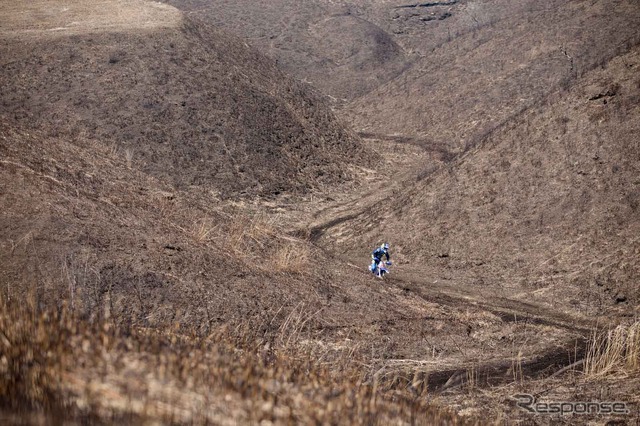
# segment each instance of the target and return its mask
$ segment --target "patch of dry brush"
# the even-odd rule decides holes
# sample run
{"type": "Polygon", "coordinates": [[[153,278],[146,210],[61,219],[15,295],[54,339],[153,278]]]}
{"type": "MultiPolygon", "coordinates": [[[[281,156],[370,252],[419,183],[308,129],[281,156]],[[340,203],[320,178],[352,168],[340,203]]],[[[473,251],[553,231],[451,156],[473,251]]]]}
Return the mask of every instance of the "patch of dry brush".
{"type": "Polygon", "coordinates": [[[340,369],[338,363],[331,368],[321,366],[311,358],[293,350],[270,351],[271,357],[266,356],[267,348],[257,346],[251,336],[251,328],[236,328],[248,334],[233,337],[225,330],[204,338],[175,333],[169,329],[120,328],[108,322],[90,323],[78,319],[65,308],[55,311],[37,312],[26,304],[12,303],[3,298],[0,302],[0,397],[2,412],[23,416],[39,412],[50,420],[98,418],[102,419],[157,420],[165,422],[233,424],[238,422],[257,423],[265,420],[280,424],[304,423],[361,424],[406,424],[414,421],[418,423],[461,424],[450,415],[398,391],[390,395],[376,390],[376,386],[363,380],[356,369],[340,369]]]}
{"type": "Polygon", "coordinates": [[[585,360],[585,373],[590,377],[605,377],[610,376],[622,377],[640,372],[640,321],[636,321],[626,325],[620,325],[601,334],[594,333],[589,351],[585,360]]]}

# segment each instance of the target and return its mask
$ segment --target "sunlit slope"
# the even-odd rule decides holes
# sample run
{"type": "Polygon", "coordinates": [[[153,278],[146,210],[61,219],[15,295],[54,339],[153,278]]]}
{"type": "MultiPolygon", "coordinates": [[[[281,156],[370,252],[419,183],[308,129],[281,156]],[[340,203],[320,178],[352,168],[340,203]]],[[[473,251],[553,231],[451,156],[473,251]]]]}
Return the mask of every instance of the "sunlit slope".
{"type": "Polygon", "coordinates": [[[499,285],[513,296],[530,298],[540,297],[568,308],[591,310],[617,303],[632,305],[638,294],[639,259],[640,147],[640,80],[640,50],[636,46],[631,52],[616,58],[603,67],[585,74],[569,91],[556,92],[537,106],[524,111],[477,143],[466,154],[439,168],[426,168],[415,184],[366,211],[356,219],[337,226],[332,230],[334,237],[347,247],[379,239],[381,235],[393,242],[399,251],[414,267],[436,267],[461,275],[480,290],[487,285],[499,285]],[[380,224],[371,229],[370,223],[380,224]]]}
{"type": "Polygon", "coordinates": [[[31,3],[23,13],[15,6],[5,3],[0,9],[9,25],[3,27],[4,42],[0,54],[0,96],[3,118],[17,124],[42,130],[53,136],[84,135],[128,154],[136,167],[181,187],[202,186],[221,196],[299,194],[352,180],[359,166],[375,162],[375,155],[367,155],[356,138],[339,123],[323,99],[306,86],[287,77],[268,59],[236,38],[216,31],[206,24],[184,17],[174,8],[152,2],[99,2],[93,5],[79,1],[68,1],[52,7],[48,2],[31,3]]]}

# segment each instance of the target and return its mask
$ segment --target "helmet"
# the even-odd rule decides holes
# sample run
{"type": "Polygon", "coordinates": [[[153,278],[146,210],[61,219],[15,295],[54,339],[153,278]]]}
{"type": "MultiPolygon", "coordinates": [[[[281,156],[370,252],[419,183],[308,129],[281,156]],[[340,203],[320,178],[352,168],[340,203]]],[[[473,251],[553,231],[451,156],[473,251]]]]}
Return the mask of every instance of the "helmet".
{"type": "Polygon", "coordinates": [[[386,251],[387,250],[389,249],[389,245],[388,243],[384,243],[382,246],[382,249],[383,247],[386,251]]]}

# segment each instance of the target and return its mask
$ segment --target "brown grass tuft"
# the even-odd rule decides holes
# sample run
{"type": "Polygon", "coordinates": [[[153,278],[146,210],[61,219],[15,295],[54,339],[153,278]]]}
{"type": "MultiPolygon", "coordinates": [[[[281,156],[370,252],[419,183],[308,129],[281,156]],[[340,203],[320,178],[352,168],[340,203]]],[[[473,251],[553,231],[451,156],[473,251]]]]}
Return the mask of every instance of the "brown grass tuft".
{"type": "Polygon", "coordinates": [[[210,238],[212,233],[215,229],[215,227],[210,219],[203,218],[194,224],[193,234],[194,240],[200,243],[207,241],[210,238]]]}
{"type": "Polygon", "coordinates": [[[595,331],[585,361],[585,375],[593,377],[600,377],[614,375],[627,375],[640,372],[640,321],[636,321],[629,325],[620,325],[599,335],[595,331]]]}
{"type": "Polygon", "coordinates": [[[309,270],[310,264],[310,250],[308,245],[291,240],[285,240],[277,249],[273,261],[273,265],[276,271],[281,272],[286,272],[300,274],[309,270]]]}

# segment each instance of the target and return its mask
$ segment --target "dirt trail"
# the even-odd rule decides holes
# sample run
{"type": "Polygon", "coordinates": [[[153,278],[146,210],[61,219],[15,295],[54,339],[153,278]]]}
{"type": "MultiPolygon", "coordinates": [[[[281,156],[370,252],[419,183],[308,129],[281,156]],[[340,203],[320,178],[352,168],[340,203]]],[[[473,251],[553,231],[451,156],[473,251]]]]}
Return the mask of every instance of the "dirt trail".
{"type": "Polygon", "coordinates": [[[441,150],[438,146],[431,147],[424,141],[413,138],[394,135],[390,136],[361,134],[371,149],[380,152],[385,161],[377,173],[366,177],[364,185],[352,192],[345,194],[333,194],[334,201],[329,204],[315,205],[310,205],[311,213],[305,217],[303,221],[296,223],[296,233],[307,233],[313,242],[318,242],[326,232],[337,225],[358,217],[375,205],[391,199],[394,193],[416,181],[417,176],[424,172],[424,163],[431,163],[440,164],[441,150]]]}
{"type": "MultiPolygon", "coordinates": [[[[540,304],[527,302],[504,296],[505,291],[495,286],[482,287],[482,295],[478,288],[465,283],[463,278],[459,281],[454,280],[449,284],[440,279],[426,279],[434,273],[411,266],[403,265],[401,273],[393,274],[386,281],[391,284],[416,294],[427,301],[449,306],[458,306],[471,305],[489,311],[507,321],[515,321],[524,320],[532,323],[548,325],[581,333],[587,333],[596,326],[594,321],[581,315],[561,312],[540,304]]],[[[392,201],[394,194],[400,189],[416,181],[418,174],[424,170],[425,155],[422,149],[422,155],[418,155],[413,151],[387,158],[386,169],[400,172],[388,173],[385,179],[372,181],[350,194],[345,194],[334,202],[317,209],[311,216],[312,220],[305,226],[311,240],[321,246],[325,245],[322,240],[326,236],[330,239],[330,230],[343,223],[361,216],[378,203],[392,201]]],[[[360,268],[362,253],[348,256],[348,262],[355,268],[360,268]]],[[[395,139],[403,141],[391,143],[396,146],[414,145],[410,138],[396,136],[395,139]]],[[[389,140],[377,139],[370,139],[369,143],[384,143],[389,144],[389,140]]],[[[436,170],[441,163],[436,163],[432,170],[436,170]]]]}
{"type": "MultiPolygon", "coordinates": [[[[584,359],[586,352],[588,337],[597,325],[593,320],[552,310],[547,307],[494,295],[486,298],[465,288],[454,288],[450,285],[439,283],[430,283],[413,275],[405,274],[405,277],[388,279],[389,284],[399,286],[404,290],[416,294],[426,301],[448,306],[457,307],[469,305],[489,312],[501,318],[505,323],[516,322],[548,326],[569,331],[576,336],[570,339],[561,347],[551,347],[542,353],[524,354],[528,359],[517,360],[517,366],[512,359],[492,360],[472,366],[474,386],[494,386],[511,382],[519,377],[540,378],[554,374],[571,365],[584,359]]],[[[429,377],[428,390],[440,392],[466,384],[470,379],[468,365],[463,365],[458,368],[434,371],[429,377]]]]}
{"type": "MultiPolygon", "coordinates": [[[[567,332],[567,338],[560,344],[550,345],[541,350],[531,350],[520,354],[516,357],[494,356],[497,354],[486,354],[486,359],[481,362],[464,360],[457,362],[424,360],[422,363],[413,359],[410,365],[393,363],[400,360],[391,360],[381,368],[382,372],[410,368],[423,368],[429,364],[429,373],[426,385],[428,391],[438,393],[468,385],[471,379],[474,387],[497,386],[525,378],[536,379],[555,376],[570,368],[580,369],[587,350],[588,337],[598,325],[593,319],[553,310],[549,307],[500,296],[494,293],[490,295],[483,295],[471,289],[426,279],[427,273],[416,270],[412,270],[393,275],[382,280],[377,280],[372,284],[401,291],[409,297],[413,295],[427,302],[456,309],[467,306],[488,312],[500,318],[507,328],[509,324],[547,327],[552,334],[554,330],[567,332]]],[[[365,273],[364,269],[352,262],[348,262],[353,268],[365,273]]],[[[410,386],[410,383],[399,382],[394,386],[410,386]]]]}
{"type": "Polygon", "coordinates": [[[496,293],[490,294],[480,294],[476,291],[460,286],[450,285],[439,281],[434,283],[419,277],[420,273],[413,271],[389,279],[389,283],[400,286],[403,290],[413,292],[425,300],[439,304],[451,306],[470,305],[490,312],[496,315],[506,322],[513,322],[522,321],[534,324],[547,325],[572,331],[583,334],[591,331],[596,325],[593,320],[585,317],[553,310],[549,307],[540,304],[530,303],[502,296],[496,293]]]}
{"type": "MultiPolygon", "coordinates": [[[[542,350],[533,349],[517,360],[518,372],[514,372],[514,359],[509,357],[493,358],[489,357],[482,363],[462,362],[454,367],[448,362],[429,370],[428,390],[438,392],[458,387],[467,382],[469,369],[473,369],[474,386],[492,386],[513,381],[514,374],[534,378],[547,377],[584,358],[588,336],[598,325],[595,320],[573,312],[564,312],[550,306],[517,299],[509,296],[510,289],[501,287],[500,283],[478,287],[463,273],[443,280],[437,267],[430,269],[400,263],[390,276],[381,281],[376,281],[371,285],[380,285],[398,290],[410,297],[418,297],[424,301],[457,309],[469,307],[495,315],[505,324],[525,324],[548,327],[551,333],[568,333],[563,344],[549,346],[542,350]]],[[[310,215],[312,219],[306,226],[307,234],[317,246],[326,246],[330,240],[332,245],[337,236],[331,232],[334,227],[359,217],[379,203],[392,201],[395,192],[415,181],[424,168],[425,156],[400,155],[388,160],[387,170],[403,170],[399,173],[388,173],[386,179],[374,180],[350,194],[343,194],[331,204],[320,207],[310,215]]],[[[343,258],[356,270],[367,274],[363,261],[365,253],[347,253],[343,258]]],[[[406,141],[392,143],[407,146],[406,141]]],[[[392,363],[382,368],[394,369],[392,363]]],[[[444,163],[436,163],[435,168],[444,163]]]]}

